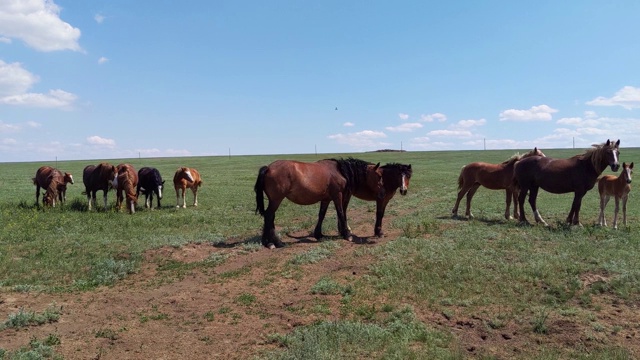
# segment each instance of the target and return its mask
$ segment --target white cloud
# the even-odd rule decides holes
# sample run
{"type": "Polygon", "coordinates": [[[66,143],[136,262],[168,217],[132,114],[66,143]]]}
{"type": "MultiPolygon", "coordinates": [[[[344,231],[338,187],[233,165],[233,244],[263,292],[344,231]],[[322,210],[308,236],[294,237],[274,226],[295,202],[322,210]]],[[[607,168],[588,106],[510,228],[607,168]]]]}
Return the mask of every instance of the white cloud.
{"type": "Polygon", "coordinates": [[[470,131],[466,130],[449,130],[446,129],[442,130],[434,130],[427,133],[427,135],[432,136],[442,136],[461,137],[470,137],[473,135],[470,131]]]}
{"type": "Polygon", "coordinates": [[[597,106],[620,106],[626,109],[640,108],[640,88],[636,88],[631,86],[625,86],[616,92],[612,98],[606,98],[601,96],[594,99],[585,103],[588,105],[597,106]]]}
{"type": "Polygon", "coordinates": [[[27,121],[27,123],[26,123],[28,127],[33,128],[40,128],[41,126],[41,124],[37,122],[33,121],[27,121]]]}
{"type": "Polygon", "coordinates": [[[14,63],[8,64],[0,59],[0,104],[15,105],[33,107],[49,108],[70,109],[77,98],[76,95],[59,89],[51,90],[46,94],[36,93],[29,93],[28,90],[39,80],[37,76],[24,69],[20,63],[14,63]]]}
{"type": "Polygon", "coordinates": [[[419,123],[404,123],[400,125],[395,127],[386,127],[385,129],[392,132],[411,132],[415,130],[423,127],[423,125],[419,123]]]}
{"type": "Polygon", "coordinates": [[[346,122],[342,125],[345,127],[351,127],[355,126],[355,124],[351,122],[346,122]]]}
{"type": "Polygon", "coordinates": [[[105,57],[101,57],[98,59],[98,63],[101,64],[103,64],[109,61],[109,59],[105,57]]]}
{"type": "Polygon", "coordinates": [[[585,111],[584,113],[584,117],[587,118],[596,118],[597,116],[596,112],[594,111],[585,111]]]}
{"type": "Polygon", "coordinates": [[[96,14],[94,17],[95,21],[100,24],[103,23],[103,22],[105,18],[104,16],[100,14],[96,14]]]}
{"type": "Polygon", "coordinates": [[[12,42],[11,39],[6,37],[0,36],[0,43],[4,43],[9,44],[12,42]]]}
{"type": "Polygon", "coordinates": [[[9,138],[3,138],[5,139],[0,139],[0,144],[3,145],[13,145],[17,144],[17,141],[15,139],[9,138]]]}
{"type": "Polygon", "coordinates": [[[20,131],[21,127],[19,125],[13,124],[4,123],[3,121],[0,121],[0,133],[16,132],[20,131]]]}
{"type": "Polygon", "coordinates": [[[407,114],[403,113],[399,113],[398,115],[401,120],[405,120],[409,119],[410,116],[407,114]]]}
{"type": "Polygon", "coordinates": [[[99,136],[91,136],[86,139],[86,140],[88,144],[92,145],[110,147],[114,147],[115,145],[115,140],[111,139],[103,138],[99,136]]]}
{"type": "Polygon", "coordinates": [[[426,122],[432,122],[434,121],[443,122],[447,120],[447,116],[441,113],[433,113],[435,114],[425,115],[426,114],[421,115],[421,121],[426,122]]]}
{"type": "Polygon", "coordinates": [[[478,119],[480,120],[462,120],[457,123],[457,126],[461,128],[468,128],[476,126],[481,126],[485,124],[487,120],[483,119],[478,119]]]}
{"type": "Polygon", "coordinates": [[[6,38],[20,39],[29,46],[39,51],[50,51],[65,50],[82,51],[78,41],[82,31],[59,19],[60,9],[52,0],[1,0],[0,5],[0,35],[6,38]]]}
{"type": "Polygon", "coordinates": [[[389,144],[379,140],[387,137],[387,135],[382,132],[369,130],[359,132],[346,134],[339,134],[329,135],[328,138],[337,142],[341,144],[349,145],[353,147],[360,148],[370,148],[378,146],[388,146],[389,144]]]}
{"type": "Polygon", "coordinates": [[[552,114],[558,112],[558,110],[552,108],[547,105],[540,105],[538,106],[534,106],[527,110],[509,109],[504,111],[499,114],[500,121],[517,121],[521,122],[532,121],[548,121],[552,120],[552,114]]]}

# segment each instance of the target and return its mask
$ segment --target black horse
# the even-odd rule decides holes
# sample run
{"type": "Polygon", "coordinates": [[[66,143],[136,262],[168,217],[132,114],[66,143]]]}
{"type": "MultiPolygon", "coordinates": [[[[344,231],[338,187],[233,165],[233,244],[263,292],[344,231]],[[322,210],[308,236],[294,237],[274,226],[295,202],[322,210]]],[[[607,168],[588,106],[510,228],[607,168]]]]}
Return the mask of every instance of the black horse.
{"type": "Polygon", "coordinates": [[[139,178],[137,187],[136,196],[139,196],[141,190],[145,196],[145,208],[153,208],[153,194],[155,193],[157,197],[157,207],[160,208],[161,206],[160,200],[162,199],[162,191],[165,180],[163,181],[159,171],[155,168],[149,167],[143,167],[138,172],[138,176],[139,178]]]}

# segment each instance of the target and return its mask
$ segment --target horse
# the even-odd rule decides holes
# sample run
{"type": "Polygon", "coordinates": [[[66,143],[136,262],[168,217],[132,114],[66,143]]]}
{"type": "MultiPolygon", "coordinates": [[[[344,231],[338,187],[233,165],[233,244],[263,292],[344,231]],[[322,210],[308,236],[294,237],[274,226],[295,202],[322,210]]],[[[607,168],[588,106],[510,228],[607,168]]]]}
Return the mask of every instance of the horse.
{"type": "Polygon", "coordinates": [[[127,208],[130,214],[135,213],[135,207],[137,203],[137,194],[135,190],[138,185],[138,174],[132,165],[128,164],[119,164],[117,167],[117,175],[113,182],[113,186],[116,190],[117,196],[116,207],[119,211],[126,195],[127,208]]]}
{"type": "Polygon", "coordinates": [[[600,198],[600,212],[598,221],[600,226],[607,226],[604,210],[611,196],[614,196],[615,200],[615,208],[613,222],[614,229],[618,229],[617,222],[619,207],[619,203],[622,199],[623,219],[623,224],[627,226],[626,217],[626,207],[629,194],[631,187],[633,169],[634,163],[628,164],[623,162],[621,175],[617,177],[613,175],[606,175],[600,178],[598,182],[598,187],[600,198]]]}
{"type": "Polygon", "coordinates": [[[594,187],[598,177],[608,166],[615,172],[619,169],[618,159],[620,140],[614,143],[608,139],[604,144],[594,144],[592,148],[583,153],[567,159],[555,159],[547,157],[534,156],[518,161],[515,166],[514,173],[515,186],[519,187],[520,191],[518,199],[518,205],[520,209],[519,219],[521,223],[527,223],[524,210],[524,200],[529,192],[529,202],[535,217],[536,222],[549,226],[541,217],[536,205],[536,200],[539,188],[555,194],[574,192],[574,197],[571,209],[565,222],[574,225],[580,225],[579,215],[582,199],[587,192],[594,187]]]}
{"type": "MultiPolygon", "coordinates": [[[[58,169],[48,166],[42,166],[37,171],[35,177],[31,179],[36,187],[36,204],[39,204],[40,188],[49,189],[52,180],[56,182],[56,188],[50,190],[50,194],[47,198],[46,205],[51,205],[55,207],[55,196],[53,199],[51,195],[55,195],[63,205],[66,200],[66,189],[68,183],[73,184],[74,182],[72,174],[67,172],[63,173],[58,169]]],[[[43,205],[45,205],[45,194],[43,197],[43,205]]]]}
{"type": "Polygon", "coordinates": [[[514,205],[514,218],[519,218],[517,202],[518,193],[513,185],[513,172],[516,161],[532,156],[545,156],[543,152],[536,147],[523,155],[517,154],[499,164],[495,164],[483,162],[474,162],[464,166],[463,167],[458,178],[458,193],[456,201],[452,211],[452,216],[457,219],[459,204],[466,193],[466,207],[465,216],[472,220],[473,216],[470,209],[472,198],[480,186],[493,190],[506,190],[506,207],[504,215],[507,220],[512,219],[510,215],[510,209],[512,198],[514,205]]]}
{"type": "MultiPolygon", "coordinates": [[[[376,237],[383,237],[382,222],[385,213],[386,207],[399,188],[400,194],[404,196],[407,192],[412,174],[411,164],[407,165],[398,163],[389,163],[379,167],[382,178],[382,189],[376,181],[368,182],[362,182],[349,193],[344,196],[343,205],[345,215],[352,195],[362,200],[369,201],[376,201],[376,221],[374,227],[374,233],[376,237]]],[[[329,201],[321,202],[320,217],[323,218],[328,208],[329,201]]],[[[322,224],[320,222],[315,228],[321,228],[322,224]]],[[[367,166],[373,166],[370,162],[367,166]]]]}
{"type": "Polygon", "coordinates": [[[84,168],[83,173],[83,182],[85,186],[85,191],[82,193],[87,195],[88,203],[88,210],[91,211],[92,207],[92,201],[95,205],[97,191],[101,190],[103,191],[104,205],[105,212],[107,209],[107,194],[117,174],[117,167],[105,162],[98,165],[89,165],[84,168]]]}
{"type": "Polygon", "coordinates": [[[182,208],[186,208],[186,189],[189,188],[192,190],[194,197],[194,201],[193,206],[198,206],[198,201],[197,194],[198,188],[202,185],[202,181],[199,173],[195,168],[182,167],[176,170],[173,180],[176,193],[177,204],[176,207],[179,208],[181,207],[180,202],[180,196],[182,196],[182,208]]]}
{"type": "MultiPolygon", "coordinates": [[[[268,248],[280,247],[285,246],[276,234],[274,221],[276,212],[282,201],[286,198],[296,204],[303,205],[310,205],[320,202],[328,203],[332,201],[336,209],[338,221],[338,231],[345,240],[352,241],[352,236],[348,227],[343,205],[345,196],[358,186],[361,182],[380,183],[382,176],[378,165],[370,166],[366,162],[353,159],[326,159],[311,163],[289,160],[278,160],[260,168],[258,174],[254,188],[256,195],[256,212],[264,217],[264,223],[262,235],[262,245],[268,248]],[[268,208],[264,208],[264,193],[269,200],[268,208]]],[[[322,238],[321,225],[324,216],[322,203],[318,221],[313,235],[317,239],[322,238]]]]}
{"type": "Polygon", "coordinates": [[[159,171],[155,168],[151,167],[143,167],[138,172],[138,183],[136,193],[137,198],[142,190],[145,196],[145,208],[149,208],[153,209],[153,195],[156,194],[157,198],[157,207],[160,208],[161,206],[160,200],[162,199],[162,192],[165,180],[163,181],[159,171]]]}

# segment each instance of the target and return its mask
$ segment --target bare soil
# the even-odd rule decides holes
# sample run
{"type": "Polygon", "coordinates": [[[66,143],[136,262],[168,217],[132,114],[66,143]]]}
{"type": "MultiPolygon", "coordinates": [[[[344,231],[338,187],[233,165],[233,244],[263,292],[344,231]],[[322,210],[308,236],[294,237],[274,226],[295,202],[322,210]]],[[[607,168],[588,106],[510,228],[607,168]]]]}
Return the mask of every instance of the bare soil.
{"type": "MultiPolygon", "coordinates": [[[[318,295],[311,295],[310,288],[326,275],[347,283],[366,275],[372,259],[365,256],[353,256],[355,251],[363,246],[377,246],[399,236],[399,231],[388,226],[390,219],[384,218],[386,238],[365,238],[353,243],[344,242],[334,255],[315,264],[301,266],[301,272],[287,274],[285,263],[295,255],[319,246],[312,237],[292,238],[283,235],[286,248],[271,250],[247,251],[238,243],[229,242],[219,246],[191,244],[180,248],[166,247],[145,253],[142,270],[111,287],[103,287],[91,292],[55,294],[37,293],[0,293],[0,315],[3,319],[22,308],[40,313],[53,303],[63,308],[59,322],[18,329],[7,329],[0,332],[0,348],[13,351],[27,344],[31,338],[42,339],[53,333],[62,341],[54,349],[66,359],[244,359],[257,357],[277,347],[267,338],[270,334],[290,332],[297,327],[307,325],[319,320],[336,320],[340,318],[340,295],[322,295],[322,303],[329,311],[311,311],[318,303],[318,295]],[[171,260],[185,264],[200,261],[217,252],[229,255],[227,260],[219,266],[207,268],[201,266],[185,271],[164,271],[160,268],[171,260]],[[242,301],[253,294],[255,301],[242,301]]],[[[531,345],[552,348],[574,348],[588,350],[595,347],[622,346],[635,357],[640,358],[640,313],[637,304],[624,304],[604,295],[594,299],[592,306],[599,308],[592,322],[581,323],[570,318],[551,315],[546,323],[549,329],[547,334],[535,334],[530,325],[508,321],[495,329],[487,325],[501,309],[485,309],[484,315],[468,316],[462,308],[446,315],[415,307],[418,317],[428,325],[453,334],[461,350],[468,358],[479,358],[487,355],[502,359],[529,357],[531,345]],[[596,324],[616,331],[602,331],[596,324]]],[[[354,234],[373,234],[372,214],[353,211],[349,215],[354,234]]],[[[583,277],[584,288],[607,278],[602,274],[590,274],[583,277]]]]}

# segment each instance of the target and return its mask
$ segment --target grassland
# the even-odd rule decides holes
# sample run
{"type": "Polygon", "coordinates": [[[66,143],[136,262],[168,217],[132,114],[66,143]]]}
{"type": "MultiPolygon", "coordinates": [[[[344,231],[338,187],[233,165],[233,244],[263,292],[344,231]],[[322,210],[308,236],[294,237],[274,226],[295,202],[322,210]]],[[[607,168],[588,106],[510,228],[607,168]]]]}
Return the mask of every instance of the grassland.
{"type": "MultiPolygon", "coordinates": [[[[628,206],[628,225],[616,230],[595,226],[599,210],[597,188],[583,198],[581,217],[583,228],[564,225],[573,194],[555,195],[541,191],[538,200],[539,211],[551,227],[520,226],[514,221],[504,220],[504,193],[480,188],[471,204],[476,219],[470,221],[451,219],[450,212],[456,197],[457,177],[462,166],[473,161],[500,162],[515,154],[513,150],[487,151],[426,152],[171,158],[110,160],[115,164],[126,161],[136,167],[155,166],[169,184],[177,166],[197,167],[203,179],[198,208],[176,209],[175,191],[168,185],[160,210],[144,210],[140,199],[136,214],[114,211],[115,193],[109,192],[110,210],[88,212],[81,176],[83,167],[99,161],[70,161],[31,163],[0,163],[0,296],[13,293],[37,293],[60,294],[95,291],[100,286],[111,286],[139,271],[146,252],[166,246],[178,248],[191,244],[241,243],[252,251],[269,251],[258,246],[263,219],[256,215],[253,187],[259,167],[280,158],[313,161],[328,157],[353,156],[374,162],[397,162],[413,164],[414,174],[407,197],[396,196],[388,209],[385,228],[396,229],[399,236],[381,245],[360,247],[354,257],[372,259],[365,275],[346,285],[325,277],[316,296],[323,297],[325,292],[341,298],[341,312],[338,321],[312,324],[286,334],[272,334],[271,340],[282,349],[259,355],[265,358],[328,358],[338,353],[349,359],[364,356],[376,358],[503,358],[508,351],[492,349],[470,349],[454,330],[443,328],[427,314],[438,314],[444,319],[458,319],[460,329],[472,322],[488,333],[495,332],[505,337],[525,333],[531,344],[515,356],[521,358],[633,358],[640,355],[625,339],[640,337],[640,326],[627,319],[610,317],[610,307],[622,307],[633,314],[640,302],[640,206],[632,191],[628,206]],[[35,204],[35,188],[30,179],[40,165],[52,165],[74,174],[76,183],[69,186],[66,206],[45,209],[35,204]],[[302,340],[311,336],[317,340],[312,343],[302,340]]],[[[317,206],[301,207],[285,201],[275,216],[280,233],[311,231],[317,215],[317,206]]],[[[319,263],[332,256],[336,242],[317,245],[323,255],[312,260],[319,263]]],[[[313,254],[298,254],[286,264],[286,269],[303,266],[313,254]]],[[[355,200],[349,209],[365,208],[373,226],[374,204],[355,200]]],[[[621,161],[629,162],[640,159],[640,149],[622,149],[621,161]]],[[[543,150],[550,157],[570,157],[581,150],[543,150]]],[[[325,233],[335,234],[335,221],[325,221],[325,233]]],[[[216,265],[206,261],[195,263],[189,270],[216,265]]],[[[614,204],[612,200],[605,215],[611,224],[614,204]]],[[[256,301],[248,293],[238,302],[256,301]]],[[[193,203],[189,192],[186,203],[193,203]]],[[[527,203],[526,212],[533,220],[527,203]]]]}

